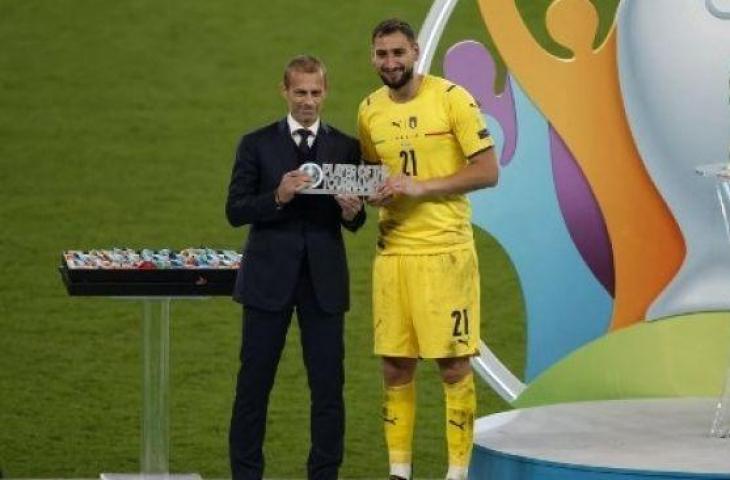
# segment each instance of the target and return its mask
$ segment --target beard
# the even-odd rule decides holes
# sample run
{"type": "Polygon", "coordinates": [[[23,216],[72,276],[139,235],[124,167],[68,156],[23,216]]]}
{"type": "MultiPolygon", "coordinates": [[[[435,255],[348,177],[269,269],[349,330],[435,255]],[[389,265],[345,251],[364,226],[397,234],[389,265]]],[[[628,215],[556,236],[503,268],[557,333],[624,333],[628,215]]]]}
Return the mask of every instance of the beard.
{"type": "Polygon", "coordinates": [[[403,73],[399,79],[395,81],[390,81],[385,75],[381,73],[380,77],[383,83],[390,88],[395,90],[399,89],[408,83],[413,77],[414,70],[412,66],[410,69],[404,69],[403,73]]]}

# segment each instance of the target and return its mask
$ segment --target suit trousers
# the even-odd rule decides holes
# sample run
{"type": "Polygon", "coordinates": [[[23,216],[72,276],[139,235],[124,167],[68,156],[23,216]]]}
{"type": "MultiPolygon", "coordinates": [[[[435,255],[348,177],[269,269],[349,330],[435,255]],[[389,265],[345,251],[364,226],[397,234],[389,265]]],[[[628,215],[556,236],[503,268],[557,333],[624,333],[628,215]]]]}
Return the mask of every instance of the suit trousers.
{"type": "Polygon", "coordinates": [[[269,397],[293,312],[296,308],[301,335],[301,343],[310,392],[310,449],[307,464],[307,475],[310,480],[336,480],[343,455],[344,431],[344,403],[343,399],[344,367],[343,312],[331,313],[323,311],[318,303],[313,289],[306,257],[303,262],[290,306],[280,311],[272,312],[244,305],[242,344],[240,356],[241,366],[238,375],[229,435],[230,457],[233,480],[261,480],[264,469],[263,446],[269,397]]]}

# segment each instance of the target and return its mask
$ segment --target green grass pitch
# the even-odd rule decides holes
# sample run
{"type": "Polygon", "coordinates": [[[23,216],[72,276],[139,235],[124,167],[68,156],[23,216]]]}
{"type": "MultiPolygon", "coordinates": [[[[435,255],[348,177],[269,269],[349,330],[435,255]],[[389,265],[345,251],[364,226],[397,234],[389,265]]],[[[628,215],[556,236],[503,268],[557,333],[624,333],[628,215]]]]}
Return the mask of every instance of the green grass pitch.
{"type": "MultiPolygon", "coordinates": [[[[381,18],[400,15],[419,27],[431,3],[425,0],[320,1],[148,0],[0,0],[0,249],[3,255],[0,294],[0,466],[6,477],[97,477],[100,472],[134,472],[139,468],[140,304],[128,300],[68,298],[56,270],[62,249],[118,246],[183,248],[188,246],[241,247],[246,232],[228,227],[223,210],[234,148],[241,133],[281,117],[285,108],[277,90],[284,64],[293,55],[308,51],[322,57],[329,68],[330,92],[323,117],[352,134],[358,101],[380,83],[368,63],[370,30],[381,18]]],[[[172,346],[171,469],[176,472],[197,472],[208,478],[228,478],[227,429],[233,392],[240,335],[240,307],[226,298],[172,303],[172,346]]],[[[381,384],[378,360],[371,354],[370,263],[374,248],[375,214],[363,231],[347,237],[352,278],[353,307],[347,318],[347,452],[341,475],[347,478],[384,477],[388,471],[379,417],[381,384]]],[[[273,394],[266,447],[268,477],[304,477],[308,432],[308,402],[297,329],[293,324],[273,394]]],[[[502,249],[485,232],[476,232],[483,283],[483,333],[489,344],[515,373],[524,366],[524,315],[516,277],[502,249]]],[[[415,454],[418,477],[441,477],[446,469],[441,388],[434,365],[426,363],[420,366],[415,454]]],[[[432,70],[438,73],[445,48],[461,38],[488,41],[474,0],[461,0],[443,39],[432,70]]],[[[519,5],[540,39],[547,37],[539,22],[548,0],[520,0],[519,5]]],[[[483,385],[479,385],[479,416],[509,408],[483,385]]],[[[598,1],[604,33],[617,0],[598,1]]]]}

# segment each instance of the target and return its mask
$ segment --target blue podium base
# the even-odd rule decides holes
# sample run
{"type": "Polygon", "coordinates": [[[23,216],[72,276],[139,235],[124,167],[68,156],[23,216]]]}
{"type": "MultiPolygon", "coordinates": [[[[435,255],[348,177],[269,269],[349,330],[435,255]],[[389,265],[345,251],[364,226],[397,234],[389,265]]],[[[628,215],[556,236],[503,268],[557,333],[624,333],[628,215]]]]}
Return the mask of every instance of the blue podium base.
{"type": "Polygon", "coordinates": [[[561,404],[508,411],[479,419],[475,426],[475,443],[469,477],[473,480],[638,480],[730,479],[730,440],[709,436],[716,405],[716,399],[698,398],[668,399],[617,400],[561,404]]]}

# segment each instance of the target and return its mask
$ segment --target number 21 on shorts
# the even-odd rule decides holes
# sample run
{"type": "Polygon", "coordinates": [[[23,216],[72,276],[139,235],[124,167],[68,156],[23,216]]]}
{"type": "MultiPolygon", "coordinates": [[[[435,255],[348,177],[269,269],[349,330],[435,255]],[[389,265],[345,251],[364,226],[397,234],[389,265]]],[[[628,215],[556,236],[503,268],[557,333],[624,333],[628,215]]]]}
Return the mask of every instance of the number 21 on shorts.
{"type": "Polygon", "coordinates": [[[469,335],[469,324],[468,311],[466,308],[461,310],[455,310],[451,312],[451,316],[454,322],[453,335],[455,337],[459,337],[469,335]]]}

